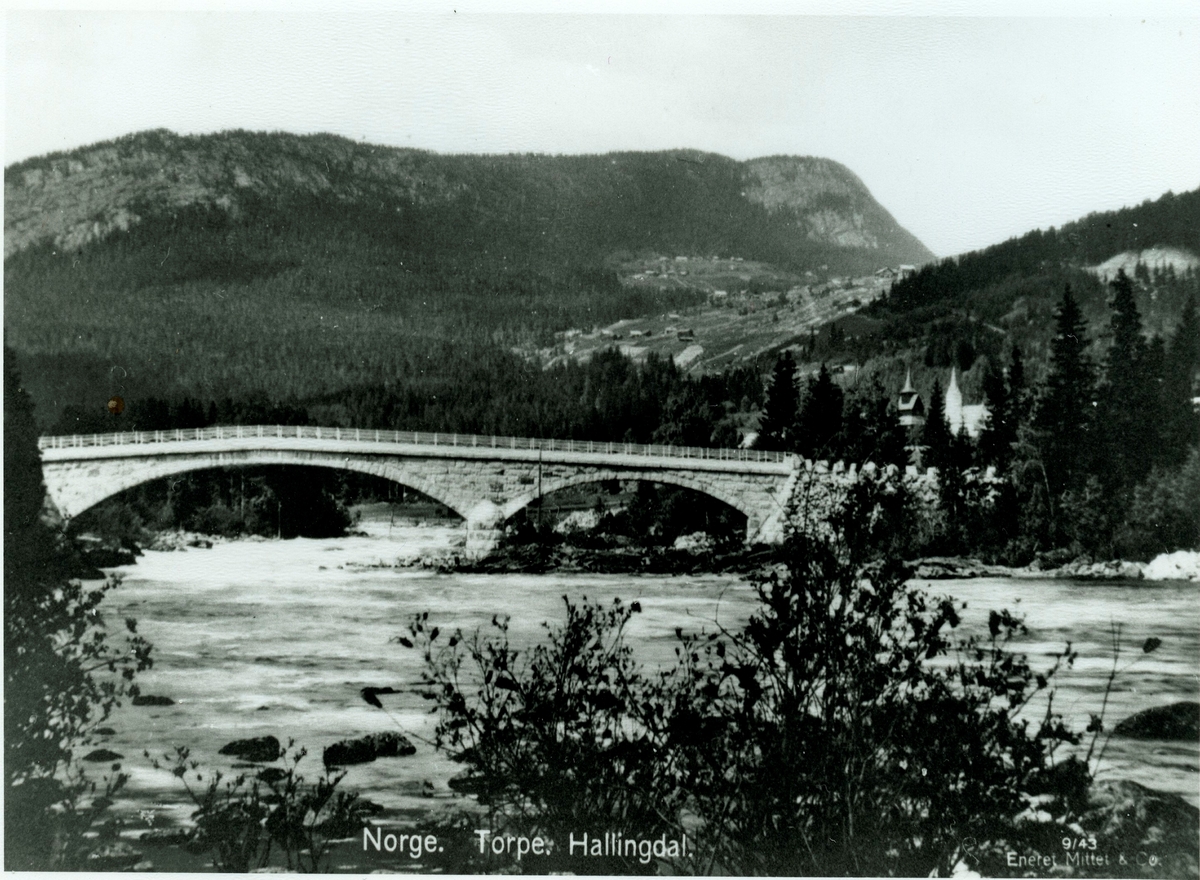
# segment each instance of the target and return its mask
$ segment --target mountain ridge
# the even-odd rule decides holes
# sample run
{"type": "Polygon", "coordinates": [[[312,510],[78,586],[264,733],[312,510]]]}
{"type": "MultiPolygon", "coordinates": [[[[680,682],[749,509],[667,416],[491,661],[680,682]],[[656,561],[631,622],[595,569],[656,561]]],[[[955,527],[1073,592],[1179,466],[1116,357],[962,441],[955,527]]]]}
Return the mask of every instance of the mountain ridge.
{"type": "Polygon", "coordinates": [[[555,245],[592,261],[632,247],[705,251],[709,245],[759,251],[746,254],[792,265],[853,262],[855,268],[931,260],[934,256],[875,201],[859,178],[840,163],[816,157],[764,157],[741,162],[716,154],[685,150],[557,156],[534,154],[449,154],[360,143],[339,136],[236,131],[185,136],[159,129],[18,162],[5,169],[5,257],[45,242],[72,252],[172,210],[199,206],[237,214],[247,195],[270,201],[319,200],[353,208],[383,208],[414,216],[446,210],[518,226],[510,247],[514,252],[550,231],[555,245]],[[721,226],[748,223],[759,236],[742,235],[721,226]]]}

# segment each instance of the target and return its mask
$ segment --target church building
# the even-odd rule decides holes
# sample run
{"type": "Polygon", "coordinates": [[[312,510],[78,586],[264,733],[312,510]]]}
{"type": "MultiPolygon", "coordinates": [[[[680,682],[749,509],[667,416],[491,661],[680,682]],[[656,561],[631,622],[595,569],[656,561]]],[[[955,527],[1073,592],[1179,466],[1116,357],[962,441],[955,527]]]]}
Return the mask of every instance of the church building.
{"type": "MultiPolygon", "coordinates": [[[[978,438],[988,414],[986,403],[972,404],[964,404],[961,391],[958,386],[956,368],[952,368],[949,384],[945,392],[944,403],[944,412],[950,431],[955,434],[959,434],[965,430],[972,439],[978,438]]],[[[912,384],[911,369],[907,372],[904,386],[900,393],[898,403],[898,413],[901,426],[914,429],[922,427],[926,420],[926,409],[921,397],[912,384]]]]}

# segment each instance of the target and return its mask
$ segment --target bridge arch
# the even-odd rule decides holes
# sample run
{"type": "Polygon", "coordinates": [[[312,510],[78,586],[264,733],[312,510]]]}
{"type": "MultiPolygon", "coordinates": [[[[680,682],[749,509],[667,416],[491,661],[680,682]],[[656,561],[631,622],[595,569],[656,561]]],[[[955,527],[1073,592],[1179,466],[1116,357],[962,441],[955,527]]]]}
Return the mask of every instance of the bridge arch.
{"type": "Polygon", "coordinates": [[[356,472],[379,477],[415,490],[446,506],[466,520],[471,504],[470,499],[461,498],[401,464],[356,456],[322,455],[309,451],[265,450],[227,453],[203,458],[190,457],[150,458],[137,460],[135,465],[116,472],[80,479],[78,473],[58,475],[52,462],[43,465],[44,478],[49,492],[64,517],[73,518],[103,501],[131,488],[160,479],[197,471],[259,466],[292,466],[313,467],[356,472]]]}
{"type": "Polygon", "coordinates": [[[507,503],[502,509],[503,518],[506,520],[537,500],[558,491],[580,485],[614,480],[650,482],[678,486],[708,496],[729,506],[747,518],[748,527],[756,523],[758,511],[744,499],[725,491],[709,482],[703,482],[689,475],[668,471],[628,471],[601,470],[581,473],[545,483],[540,494],[536,492],[523,494],[507,503]]]}

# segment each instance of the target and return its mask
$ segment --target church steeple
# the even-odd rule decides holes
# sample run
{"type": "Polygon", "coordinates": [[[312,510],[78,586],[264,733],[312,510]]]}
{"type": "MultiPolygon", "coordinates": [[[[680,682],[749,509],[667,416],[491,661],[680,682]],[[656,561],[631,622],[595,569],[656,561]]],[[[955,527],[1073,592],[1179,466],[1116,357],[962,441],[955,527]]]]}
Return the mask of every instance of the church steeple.
{"type": "Polygon", "coordinates": [[[952,432],[956,434],[962,430],[963,424],[963,404],[962,395],[957,383],[957,368],[952,365],[952,371],[948,387],[945,393],[944,407],[946,419],[952,432]]]}
{"type": "Polygon", "coordinates": [[[945,416],[951,432],[958,435],[965,431],[970,437],[977,437],[988,414],[988,409],[986,403],[964,405],[963,396],[957,382],[957,369],[953,366],[950,381],[945,394],[944,404],[945,416]]]}
{"type": "Polygon", "coordinates": [[[907,372],[904,386],[900,393],[898,404],[899,418],[900,424],[905,427],[918,427],[924,424],[925,418],[925,407],[921,398],[914,388],[911,381],[911,367],[907,372]]]}

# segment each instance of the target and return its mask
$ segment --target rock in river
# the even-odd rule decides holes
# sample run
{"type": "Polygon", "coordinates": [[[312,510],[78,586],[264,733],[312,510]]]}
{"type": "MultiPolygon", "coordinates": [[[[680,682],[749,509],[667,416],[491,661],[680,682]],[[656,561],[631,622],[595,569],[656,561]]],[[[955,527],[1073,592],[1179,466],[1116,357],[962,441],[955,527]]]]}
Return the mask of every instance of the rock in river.
{"type": "Polygon", "coordinates": [[[142,861],[142,853],[132,847],[129,843],[122,841],[105,845],[87,855],[86,868],[90,870],[119,871],[131,868],[142,861]]]}
{"type": "Polygon", "coordinates": [[[100,748],[92,751],[82,758],[84,761],[93,762],[106,762],[115,761],[123,759],[123,755],[107,749],[100,748]]]}
{"type": "Polygon", "coordinates": [[[268,762],[276,760],[280,754],[280,744],[277,738],[273,736],[259,737],[232,741],[224,746],[219,750],[220,754],[234,756],[241,760],[251,762],[268,762]]]}
{"type": "Polygon", "coordinates": [[[174,705],[174,700],[166,696],[148,695],[138,695],[132,698],[133,706],[167,706],[174,705]]]}
{"type": "Polygon", "coordinates": [[[386,732],[366,736],[358,739],[342,741],[329,746],[324,750],[323,759],[326,766],[343,766],[370,762],[378,758],[407,756],[415,753],[416,749],[407,738],[397,733],[386,732]]]}
{"type": "Polygon", "coordinates": [[[1170,705],[1150,708],[1123,720],[1114,728],[1114,735],[1138,739],[1181,740],[1194,742],[1200,738],[1200,702],[1177,702],[1170,705]]]}

